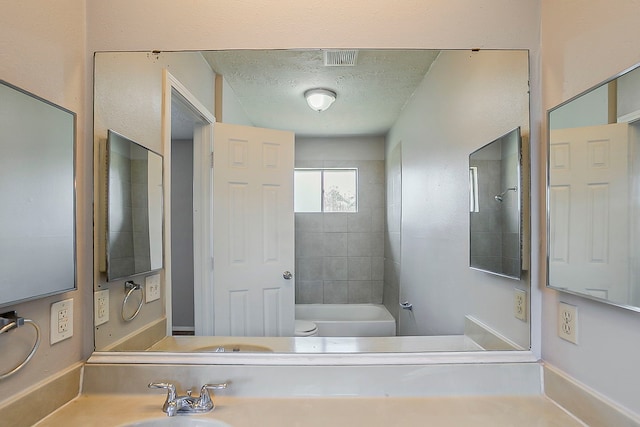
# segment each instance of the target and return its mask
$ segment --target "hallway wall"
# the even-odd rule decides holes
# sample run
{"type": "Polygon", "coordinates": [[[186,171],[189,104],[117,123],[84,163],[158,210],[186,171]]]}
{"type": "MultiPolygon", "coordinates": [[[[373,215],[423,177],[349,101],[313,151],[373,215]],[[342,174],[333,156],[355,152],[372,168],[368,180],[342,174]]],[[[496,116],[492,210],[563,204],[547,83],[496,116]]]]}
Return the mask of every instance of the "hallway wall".
{"type": "Polygon", "coordinates": [[[172,140],[171,157],[172,170],[171,179],[172,194],[171,203],[171,216],[172,226],[171,230],[172,260],[171,279],[172,287],[171,295],[172,301],[172,326],[181,330],[194,327],[194,259],[193,236],[193,140],[172,140]]]}

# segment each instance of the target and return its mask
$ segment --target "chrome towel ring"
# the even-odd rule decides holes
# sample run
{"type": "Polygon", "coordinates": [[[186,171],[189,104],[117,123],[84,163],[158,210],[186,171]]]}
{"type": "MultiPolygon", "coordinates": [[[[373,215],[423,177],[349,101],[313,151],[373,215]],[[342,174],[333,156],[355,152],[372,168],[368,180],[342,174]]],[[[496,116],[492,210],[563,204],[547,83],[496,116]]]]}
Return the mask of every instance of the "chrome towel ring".
{"type": "Polygon", "coordinates": [[[140,312],[145,299],[144,294],[144,290],[142,286],[132,281],[125,281],[124,287],[127,292],[123,300],[121,314],[123,321],[129,322],[136,318],[140,312]],[[140,291],[140,301],[136,310],[129,318],[125,314],[125,307],[128,301],[131,296],[135,291],[140,291]]]}
{"type": "Polygon", "coordinates": [[[5,379],[13,375],[23,368],[32,358],[38,349],[40,343],[41,335],[39,326],[33,320],[18,317],[15,312],[9,312],[0,315],[0,319],[3,325],[0,329],[0,335],[11,330],[26,324],[33,326],[36,332],[36,339],[33,347],[24,360],[15,367],[9,371],[0,375],[0,381],[5,379]]]}

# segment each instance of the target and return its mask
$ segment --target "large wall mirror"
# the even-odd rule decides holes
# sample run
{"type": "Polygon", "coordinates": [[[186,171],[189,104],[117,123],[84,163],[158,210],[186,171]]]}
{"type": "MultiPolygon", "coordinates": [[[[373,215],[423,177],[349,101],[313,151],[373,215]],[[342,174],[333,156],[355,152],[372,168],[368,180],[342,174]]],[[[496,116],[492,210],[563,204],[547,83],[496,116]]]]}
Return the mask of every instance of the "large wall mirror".
{"type": "Polygon", "coordinates": [[[479,270],[520,280],[522,267],[522,247],[521,220],[523,190],[521,176],[521,139],[520,128],[516,128],[470,154],[469,159],[470,217],[470,267],[479,270]]]}
{"type": "MultiPolygon", "coordinates": [[[[164,156],[165,262],[161,271],[161,299],[143,303],[140,317],[126,323],[119,318],[125,296],[118,281],[146,282],[148,274],[125,277],[108,284],[102,272],[95,272],[96,290],[109,290],[111,312],[108,321],[95,328],[96,350],[307,352],[374,352],[528,350],[531,344],[529,317],[515,318],[512,305],[514,288],[528,291],[527,251],[518,252],[518,236],[512,241],[517,256],[513,267],[497,276],[469,269],[469,153],[518,128],[519,134],[505,139],[502,156],[517,155],[520,149],[506,141],[529,138],[529,62],[527,50],[352,50],[299,49],[168,52],[99,52],[95,54],[94,130],[97,143],[107,138],[110,129],[164,156]],[[353,212],[332,212],[319,202],[317,212],[293,212],[294,169],[316,170],[325,181],[307,194],[321,194],[321,186],[339,195],[341,183],[332,181],[338,172],[348,170],[350,197],[358,198],[353,212]],[[253,167],[283,174],[285,180],[253,187],[241,173],[253,167]],[[309,108],[304,93],[317,88],[335,93],[335,102],[323,112],[309,108]],[[370,320],[336,327],[335,321],[346,313],[364,315],[370,320]],[[253,153],[250,135],[260,133],[263,146],[253,153]],[[269,269],[246,267],[253,257],[269,269]],[[384,332],[368,329],[382,324],[384,332]],[[280,256],[279,248],[290,249],[280,256]]],[[[515,172],[505,170],[504,188],[493,190],[491,198],[514,186],[518,190],[502,193],[503,205],[519,209],[516,199],[526,180],[515,172]]]]}
{"type": "Polygon", "coordinates": [[[638,245],[640,234],[639,196],[640,180],[640,69],[636,68],[601,84],[549,111],[548,194],[548,287],[635,310],[640,312],[640,252],[638,245]]]}
{"type": "Polygon", "coordinates": [[[74,168],[75,128],[76,114],[3,81],[0,82],[0,307],[11,304],[75,289],[75,181],[74,168]]]}

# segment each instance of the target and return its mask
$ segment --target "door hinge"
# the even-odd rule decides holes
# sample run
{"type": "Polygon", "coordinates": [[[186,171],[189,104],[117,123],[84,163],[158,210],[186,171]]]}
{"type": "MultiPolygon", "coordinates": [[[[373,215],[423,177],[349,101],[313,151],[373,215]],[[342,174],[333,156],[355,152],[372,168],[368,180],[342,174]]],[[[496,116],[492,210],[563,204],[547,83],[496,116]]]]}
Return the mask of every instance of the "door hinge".
{"type": "Polygon", "coordinates": [[[214,164],[214,155],[212,151],[210,154],[210,166],[213,170],[214,164]]]}

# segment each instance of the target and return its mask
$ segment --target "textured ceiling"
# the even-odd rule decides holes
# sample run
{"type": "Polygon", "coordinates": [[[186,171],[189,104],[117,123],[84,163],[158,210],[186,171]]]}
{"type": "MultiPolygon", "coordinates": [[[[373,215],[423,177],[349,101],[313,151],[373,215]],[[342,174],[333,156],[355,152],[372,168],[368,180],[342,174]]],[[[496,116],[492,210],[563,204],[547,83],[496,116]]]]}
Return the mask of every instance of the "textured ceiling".
{"type": "Polygon", "coordinates": [[[298,135],[315,136],[379,135],[387,132],[396,120],[403,107],[414,92],[438,54],[436,50],[359,50],[356,66],[325,67],[323,50],[237,50],[203,52],[204,57],[216,73],[222,74],[235,93],[249,118],[255,126],[294,131],[298,135]],[[328,110],[318,113],[309,108],[303,96],[306,90],[318,87],[329,89],[337,92],[337,100],[328,110]]]}

